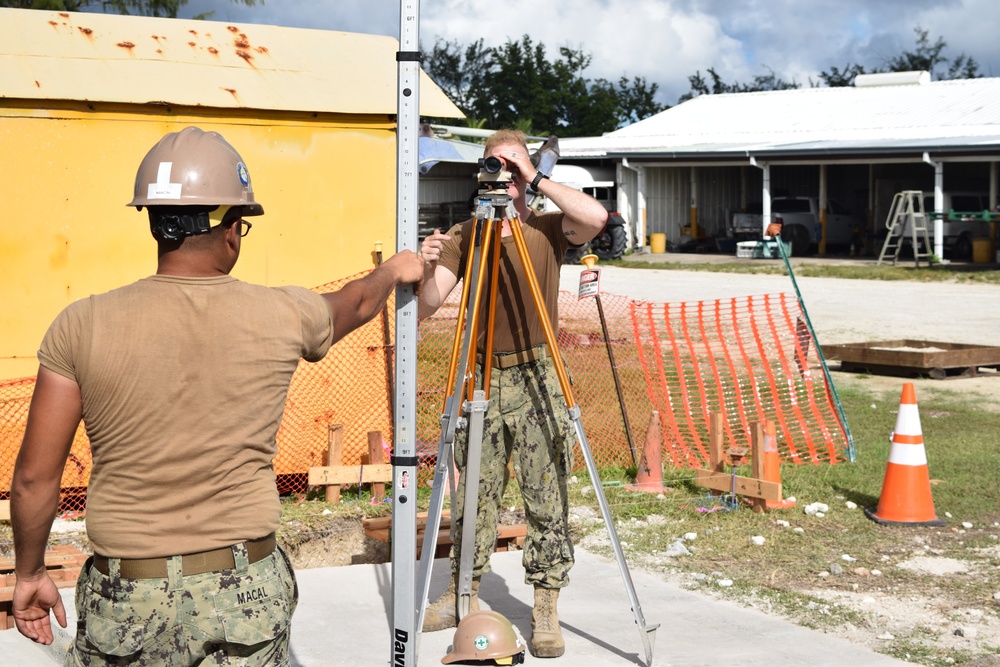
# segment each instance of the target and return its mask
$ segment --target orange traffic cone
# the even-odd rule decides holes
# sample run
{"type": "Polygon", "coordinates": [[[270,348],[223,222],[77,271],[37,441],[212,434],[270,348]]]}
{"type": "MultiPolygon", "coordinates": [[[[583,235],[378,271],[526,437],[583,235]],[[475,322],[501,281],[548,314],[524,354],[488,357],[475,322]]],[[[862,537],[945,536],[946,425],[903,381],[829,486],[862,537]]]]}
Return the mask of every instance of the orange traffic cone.
{"type": "Polygon", "coordinates": [[[662,442],[659,415],[658,411],[652,411],[641,458],[638,465],[635,484],[626,485],[627,489],[634,492],[657,493],[663,493],[669,490],[663,486],[662,471],[662,442]]]}
{"type": "Polygon", "coordinates": [[[904,383],[895,429],[892,434],[890,452],[880,499],[876,510],[865,509],[866,516],[879,524],[938,526],[946,524],[936,516],[931,492],[928,468],[915,392],[913,383],[904,383]]]}
{"type": "MultiPolygon", "coordinates": [[[[781,484],[781,474],[780,469],[781,461],[777,446],[776,429],[775,421],[765,419],[764,454],[764,477],[766,481],[781,484]]],[[[778,501],[766,500],[766,508],[770,510],[777,509],[786,509],[795,507],[796,501],[792,499],[784,499],[778,501]]]]}

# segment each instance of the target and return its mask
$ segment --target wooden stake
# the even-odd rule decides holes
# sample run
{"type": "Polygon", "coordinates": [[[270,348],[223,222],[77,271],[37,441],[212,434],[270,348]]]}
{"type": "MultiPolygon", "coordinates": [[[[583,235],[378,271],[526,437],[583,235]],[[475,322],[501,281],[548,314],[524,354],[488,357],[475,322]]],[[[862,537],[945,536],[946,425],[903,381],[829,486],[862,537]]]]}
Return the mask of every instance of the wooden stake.
{"type": "MultiPolygon", "coordinates": [[[[765,480],[764,469],[764,443],[765,431],[763,422],[757,421],[751,424],[751,452],[752,476],[758,480],[765,480]]],[[[752,497],[752,504],[754,513],[762,513],[767,510],[766,499],[761,497],[752,497]]]]}
{"type": "MultiPolygon", "coordinates": [[[[725,462],[723,456],[723,421],[724,415],[720,412],[712,412],[709,417],[709,444],[710,470],[714,473],[721,474],[725,474],[725,462]]],[[[723,492],[716,490],[711,490],[712,495],[721,495],[723,492]]]]}
{"type": "MultiPolygon", "coordinates": [[[[373,465],[379,465],[384,463],[383,439],[380,431],[368,431],[368,464],[373,465]]],[[[372,499],[381,499],[385,497],[385,484],[380,482],[378,483],[373,483],[371,489],[371,495],[372,499]]]]}
{"type": "MultiPolygon", "coordinates": [[[[325,466],[340,466],[342,463],[342,450],[343,428],[343,424],[332,424],[328,426],[328,448],[324,463],[325,466]]],[[[339,503],[340,499],[340,485],[327,485],[325,492],[325,500],[329,503],[339,503]]]]}

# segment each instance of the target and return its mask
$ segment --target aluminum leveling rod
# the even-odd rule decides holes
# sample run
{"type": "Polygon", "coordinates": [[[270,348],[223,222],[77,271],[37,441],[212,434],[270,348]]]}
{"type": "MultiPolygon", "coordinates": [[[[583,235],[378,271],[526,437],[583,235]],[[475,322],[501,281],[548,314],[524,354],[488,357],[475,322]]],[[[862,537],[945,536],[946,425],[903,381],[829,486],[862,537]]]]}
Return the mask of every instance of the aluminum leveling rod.
{"type": "MultiPolygon", "coordinates": [[[[415,599],[417,475],[416,439],[417,303],[413,286],[398,286],[395,295],[396,319],[395,389],[392,469],[393,501],[391,539],[392,618],[389,663],[395,667],[416,667],[417,612],[415,599]]],[[[419,31],[419,0],[400,0],[399,50],[396,55],[398,67],[397,94],[397,218],[396,241],[397,251],[406,249],[417,252],[418,184],[419,76],[420,72],[419,31]]]]}
{"type": "Polygon", "coordinates": [[[544,330],[547,346],[554,364],[569,412],[574,424],[592,483],[616,558],[617,564],[626,589],[644,648],[647,665],[651,665],[655,632],[660,624],[648,625],[644,618],[603,489],[598,470],[582,425],[580,408],[575,401],[562,358],[558,351],[557,341],[546,311],[543,299],[522,232],[520,221],[512,206],[507,210],[511,230],[533,298],[539,320],[544,330]]]}

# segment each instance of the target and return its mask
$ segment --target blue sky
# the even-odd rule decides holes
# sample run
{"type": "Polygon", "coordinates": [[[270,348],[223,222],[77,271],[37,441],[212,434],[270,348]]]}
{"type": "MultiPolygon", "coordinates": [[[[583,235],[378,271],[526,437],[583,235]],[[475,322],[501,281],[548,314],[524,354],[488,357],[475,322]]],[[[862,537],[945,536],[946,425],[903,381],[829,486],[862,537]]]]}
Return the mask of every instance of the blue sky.
{"type": "MultiPolygon", "coordinates": [[[[996,0],[545,0],[508,0],[492,3],[481,0],[420,0],[420,46],[427,50],[438,38],[468,44],[483,37],[487,45],[497,45],[527,34],[545,46],[553,59],[562,45],[585,51],[594,58],[585,74],[591,78],[643,77],[659,86],[659,101],[671,105],[690,88],[687,76],[713,66],[726,82],[746,82],[768,71],[807,86],[822,71],[856,62],[871,67],[915,46],[914,26],[929,30],[932,42],[942,36],[948,45],[944,53],[949,60],[962,53],[974,57],[985,76],[1000,76],[1000,3],[996,0]]],[[[214,10],[212,20],[266,24],[399,36],[399,0],[268,0],[265,4],[250,8],[223,0],[190,0],[181,17],[214,10]]]]}

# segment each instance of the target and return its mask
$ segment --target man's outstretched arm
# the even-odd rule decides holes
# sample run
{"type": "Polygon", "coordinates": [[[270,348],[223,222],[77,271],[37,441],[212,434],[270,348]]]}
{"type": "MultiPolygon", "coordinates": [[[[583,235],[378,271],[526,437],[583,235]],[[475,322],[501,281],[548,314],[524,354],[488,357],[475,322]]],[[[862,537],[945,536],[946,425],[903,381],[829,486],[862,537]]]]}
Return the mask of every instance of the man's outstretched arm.
{"type": "Polygon", "coordinates": [[[419,255],[409,250],[404,250],[392,256],[369,274],[347,284],[338,291],[322,295],[330,305],[333,316],[334,335],[333,339],[334,343],[370,320],[384,308],[389,295],[400,285],[413,284],[418,294],[424,277],[424,262],[419,255]]]}

